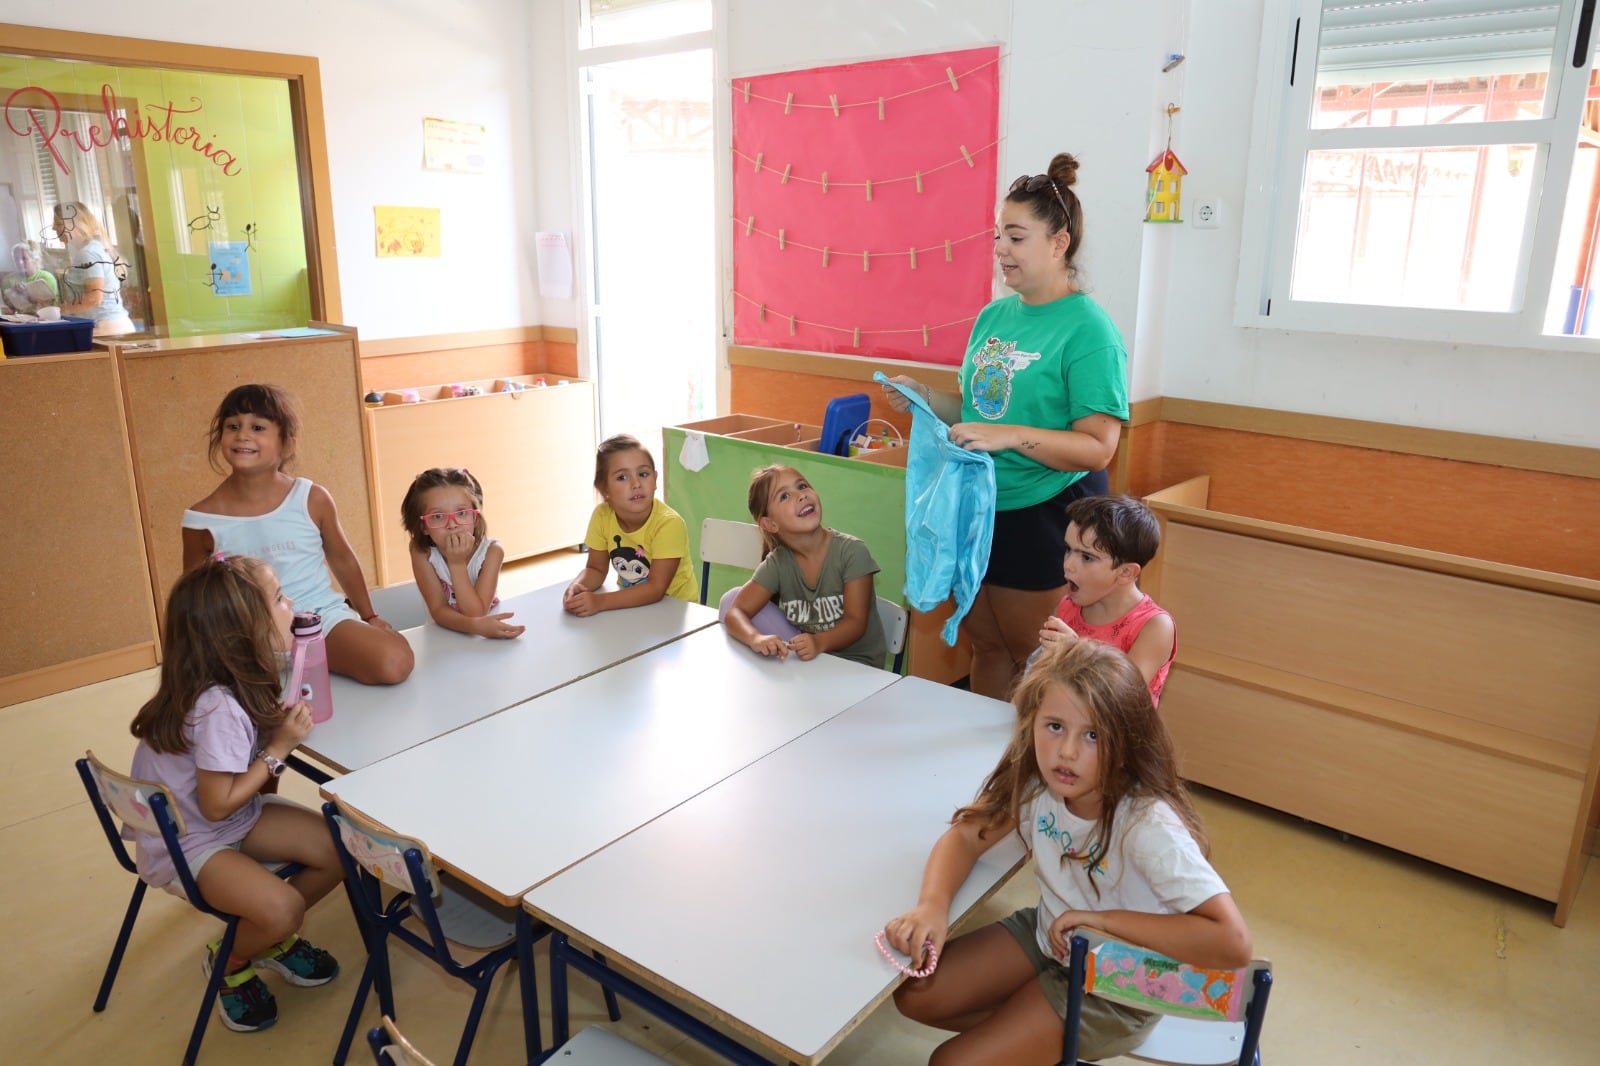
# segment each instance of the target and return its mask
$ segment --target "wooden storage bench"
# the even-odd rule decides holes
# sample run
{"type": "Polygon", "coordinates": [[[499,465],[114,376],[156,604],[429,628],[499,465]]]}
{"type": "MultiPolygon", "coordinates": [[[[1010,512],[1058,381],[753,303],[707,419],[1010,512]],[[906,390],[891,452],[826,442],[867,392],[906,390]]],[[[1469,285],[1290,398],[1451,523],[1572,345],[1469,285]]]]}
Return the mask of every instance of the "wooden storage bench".
{"type": "Polygon", "coordinates": [[[1587,858],[1583,848],[1600,755],[1600,582],[1432,552],[1207,510],[1209,478],[1200,477],[1146,497],[1163,524],[1163,543],[1145,586],[1179,623],[1178,655],[1161,703],[1187,778],[1555,902],[1555,924],[1564,925],[1587,858]]]}

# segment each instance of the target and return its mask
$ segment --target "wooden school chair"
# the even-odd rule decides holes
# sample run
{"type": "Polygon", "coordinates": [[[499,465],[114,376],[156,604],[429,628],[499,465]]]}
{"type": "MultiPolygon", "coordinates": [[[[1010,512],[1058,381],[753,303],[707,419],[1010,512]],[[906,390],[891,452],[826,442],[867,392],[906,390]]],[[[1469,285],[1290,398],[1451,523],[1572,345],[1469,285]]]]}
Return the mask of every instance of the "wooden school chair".
{"type": "MultiPolygon", "coordinates": [[[[178,879],[165,886],[169,892],[187,900],[193,907],[224,922],[224,928],[216,958],[229,958],[240,918],[213,908],[203,899],[181,849],[181,838],[187,829],[171,792],[161,783],[139,780],[107,768],[91,751],[74,763],[118,864],[137,877],[137,866],[120,834],[116,821],[134,830],[161,836],[171,856],[178,879]]],[[[97,1013],[105,1008],[148,885],[141,879],[137,879],[93,1007],[97,1013]]],[[[213,965],[183,1060],[185,1066],[195,1063],[226,968],[213,965]]],[[[299,864],[268,864],[280,878],[286,878],[303,869],[299,864]]]]}
{"type": "MultiPolygon", "coordinates": [[[[346,1061],[369,991],[376,986],[381,1012],[387,1020],[396,1016],[388,950],[390,936],[403,941],[475,991],[454,1062],[458,1066],[466,1063],[493,980],[501,968],[517,959],[516,910],[501,907],[460,883],[442,877],[422,841],[390,832],[336,802],[326,802],[322,808],[345,874],[344,883],[368,956],[333,1061],[338,1066],[346,1061]],[[464,963],[455,957],[452,944],[480,953],[476,959],[464,963]],[[386,906],[380,897],[384,885],[395,893],[386,906]]],[[[539,1047],[536,987],[532,967],[518,964],[531,1056],[539,1047]]],[[[535,930],[535,938],[549,932],[547,927],[535,930]]]]}
{"type": "Polygon", "coordinates": [[[1125,1054],[1130,1057],[1175,1066],[1260,1066],[1259,1042],[1272,981],[1270,962],[1256,958],[1240,969],[1214,970],[1190,966],[1141,946],[1121,941],[1092,928],[1080,927],[1072,934],[1069,964],[1069,997],[1062,1066],[1081,1066],[1077,1050],[1083,996],[1094,995],[1131,1007],[1163,1015],[1139,1046],[1125,1054]]]}
{"type": "MultiPolygon", "coordinates": [[[[700,585],[702,606],[707,604],[711,564],[725,565],[753,571],[762,560],[762,541],[760,529],[754,523],[706,517],[702,524],[700,543],[701,565],[700,585]]],[[[903,673],[905,647],[909,620],[907,611],[900,605],[879,596],[875,605],[884,629],[888,653],[892,656],[892,673],[903,673]]]]}
{"type": "Polygon", "coordinates": [[[381,1024],[369,1030],[367,1040],[378,1066],[434,1066],[433,1062],[416,1049],[399,1030],[392,1018],[385,1016],[381,1024]]]}

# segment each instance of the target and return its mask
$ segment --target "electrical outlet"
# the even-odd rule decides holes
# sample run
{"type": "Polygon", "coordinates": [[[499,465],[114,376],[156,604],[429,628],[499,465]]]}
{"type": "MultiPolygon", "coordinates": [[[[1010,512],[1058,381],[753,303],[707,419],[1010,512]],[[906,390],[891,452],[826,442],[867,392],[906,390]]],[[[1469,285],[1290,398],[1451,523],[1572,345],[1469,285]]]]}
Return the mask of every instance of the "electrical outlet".
{"type": "Polygon", "coordinates": [[[1221,225],[1222,203],[1217,199],[1205,199],[1195,201],[1192,217],[1192,225],[1197,229],[1216,229],[1221,225]]]}

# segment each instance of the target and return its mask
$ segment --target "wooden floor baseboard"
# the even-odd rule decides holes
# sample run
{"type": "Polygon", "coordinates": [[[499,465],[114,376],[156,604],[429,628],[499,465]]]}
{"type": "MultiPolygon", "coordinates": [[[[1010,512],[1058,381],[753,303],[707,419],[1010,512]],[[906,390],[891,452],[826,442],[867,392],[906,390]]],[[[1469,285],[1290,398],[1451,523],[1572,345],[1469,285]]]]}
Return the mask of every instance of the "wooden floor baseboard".
{"type": "Polygon", "coordinates": [[[0,679],[0,707],[4,707],[131,673],[157,665],[157,651],[154,643],[146,642],[0,679]]]}

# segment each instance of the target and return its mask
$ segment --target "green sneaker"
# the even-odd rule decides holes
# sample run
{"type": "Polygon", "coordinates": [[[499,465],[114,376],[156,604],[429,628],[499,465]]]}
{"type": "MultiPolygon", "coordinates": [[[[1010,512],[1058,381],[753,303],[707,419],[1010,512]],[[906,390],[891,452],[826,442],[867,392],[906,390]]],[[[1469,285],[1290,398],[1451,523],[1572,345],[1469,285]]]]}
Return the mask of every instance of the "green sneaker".
{"type": "MultiPolygon", "coordinates": [[[[251,965],[223,977],[219,989],[217,1006],[222,1023],[232,1031],[247,1032],[268,1028],[276,1022],[278,1014],[275,998],[251,965]]],[[[203,963],[203,971],[209,980],[220,941],[208,944],[203,963]]]]}
{"type": "Polygon", "coordinates": [[[339,973],[339,963],[330,953],[313,945],[305,938],[296,936],[254,960],[255,965],[280,975],[292,985],[303,987],[320,986],[332,980],[339,973]]]}

